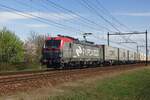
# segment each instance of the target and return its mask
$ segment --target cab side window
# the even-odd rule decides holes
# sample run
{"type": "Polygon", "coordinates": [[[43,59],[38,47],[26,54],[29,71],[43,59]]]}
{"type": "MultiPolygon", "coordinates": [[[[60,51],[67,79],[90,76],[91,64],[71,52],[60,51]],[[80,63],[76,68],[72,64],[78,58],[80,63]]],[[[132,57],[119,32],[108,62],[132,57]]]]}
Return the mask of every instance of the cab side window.
{"type": "Polygon", "coordinates": [[[72,44],[70,42],[69,44],[69,48],[72,48],[72,44]]]}

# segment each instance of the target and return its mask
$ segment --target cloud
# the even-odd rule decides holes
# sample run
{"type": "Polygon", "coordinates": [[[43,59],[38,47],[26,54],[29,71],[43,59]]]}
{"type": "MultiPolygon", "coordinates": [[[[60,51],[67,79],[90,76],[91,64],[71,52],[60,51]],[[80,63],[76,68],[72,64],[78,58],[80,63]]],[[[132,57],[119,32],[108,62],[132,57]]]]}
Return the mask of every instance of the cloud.
{"type": "Polygon", "coordinates": [[[43,24],[30,24],[26,25],[27,27],[34,28],[45,28],[49,27],[49,25],[43,24]]]}
{"type": "Polygon", "coordinates": [[[47,13],[39,12],[41,13],[37,12],[31,12],[30,14],[38,16],[44,18],[51,20],[60,21],[69,20],[78,18],[78,16],[74,15],[75,14],[61,13],[47,13]]]}
{"type": "Polygon", "coordinates": [[[3,23],[8,22],[12,20],[21,19],[26,19],[26,17],[18,15],[14,13],[8,12],[0,12],[0,20],[1,18],[0,22],[3,23]]]}
{"type": "MultiPolygon", "coordinates": [[[[79,17],[73,14],[63,13],[54,13],[40,12],[24,12],[24,13],[37,16],[43,18],[45,18],[49,20],[58,21],[62,21],[74,19],[78,18],[79,17]]],[[[24,19],[31,19],[36,18],[31,16],[29,17],[25,17],[20,15],[14,14],[17,12],[10,12],[2,11],[4,12],[0,12],[0,19],[1,17],[0,23],[4,23],[15,20],[24,19]]]]}
{"type": "Polygon", "coordinates": [[[131,13],[114,13],[112,14],[116,15],[129,16],[134,16],[145,17],[149,17],[150,16],[150,12],[144,12],[138,13],[134,12],[136,13],[133,12],[131,13]]]}

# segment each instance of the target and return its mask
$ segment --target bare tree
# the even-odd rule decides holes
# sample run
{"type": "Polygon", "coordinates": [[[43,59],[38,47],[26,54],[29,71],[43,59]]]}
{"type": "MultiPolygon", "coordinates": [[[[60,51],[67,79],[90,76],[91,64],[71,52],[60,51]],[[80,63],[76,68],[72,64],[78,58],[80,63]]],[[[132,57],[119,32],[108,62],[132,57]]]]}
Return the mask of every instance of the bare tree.
{"type": "Polygon", "coordinates": [[[45,37],[44,35],[40,35],[40,34],[33,32],[32,33],[31,31],[30,36],[25,43],[24,47],[25,45],[25,51],[26,59],[25,57],[26,61],[34,63],[39,63],[41,58],[42,53],[41,55],[41,53],[43,45],[44,45],[45,37]]]}

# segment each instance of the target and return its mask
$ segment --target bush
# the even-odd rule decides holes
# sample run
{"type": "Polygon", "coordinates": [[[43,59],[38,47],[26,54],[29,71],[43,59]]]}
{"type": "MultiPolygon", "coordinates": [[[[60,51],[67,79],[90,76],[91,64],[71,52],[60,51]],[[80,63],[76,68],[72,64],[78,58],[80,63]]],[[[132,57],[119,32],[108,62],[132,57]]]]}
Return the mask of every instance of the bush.
{"type": "Polygon", "coordinates": [[[24,58],[24,54],[23,43],[20,39],[20,38],[15,35],[16,34],[10,31],[5,28],[4,27],[1,31],[0,29],[0,68],[1,72],[3,70],[11,70],[15,69],[15,66],[11,66],[9,65],[18,63],[23,62],[24,58]]]}
{"type": "Polygon", "coordinates": [[[0,30],[0,63],[6,63],[10,64],[13,63],[22,62],[23,60],[24,51],[23,47],[23,43],[14,33],[10,31],[5,28],[2,29],[4,30],[0,30]]]}

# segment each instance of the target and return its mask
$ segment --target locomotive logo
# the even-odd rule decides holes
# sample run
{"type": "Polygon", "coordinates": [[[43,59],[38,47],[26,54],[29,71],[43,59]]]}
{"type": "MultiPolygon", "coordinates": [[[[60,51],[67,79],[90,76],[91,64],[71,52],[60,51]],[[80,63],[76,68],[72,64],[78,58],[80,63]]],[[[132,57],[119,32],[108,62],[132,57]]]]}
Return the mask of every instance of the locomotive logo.
{"type": "Polygon", "coordinates": [[[77,57],[78,56],[80,56],[83,52],[81,47],[79,45],[76,50],[77,57]]]}
{"type": "Polygon", "coordinates": [[[99,56],[99,54],[98,50],[94,50],[82,48],[83,47],[78,46],[75,51],[76,51],[76,55],[79,57],[80,56],[96,56],[94,57],[99,56]]]}

